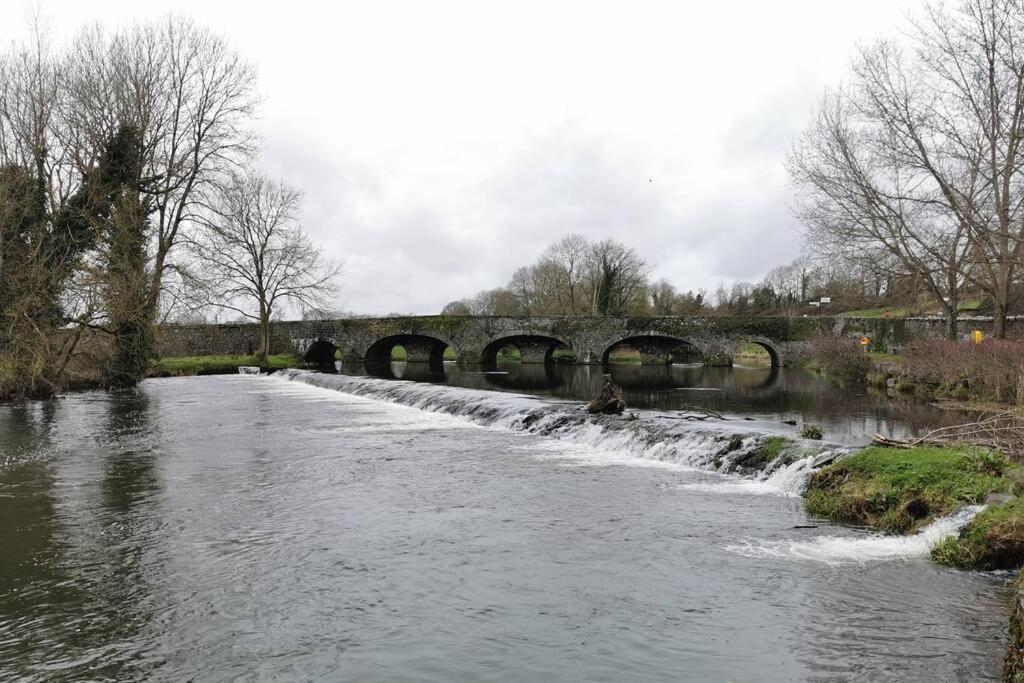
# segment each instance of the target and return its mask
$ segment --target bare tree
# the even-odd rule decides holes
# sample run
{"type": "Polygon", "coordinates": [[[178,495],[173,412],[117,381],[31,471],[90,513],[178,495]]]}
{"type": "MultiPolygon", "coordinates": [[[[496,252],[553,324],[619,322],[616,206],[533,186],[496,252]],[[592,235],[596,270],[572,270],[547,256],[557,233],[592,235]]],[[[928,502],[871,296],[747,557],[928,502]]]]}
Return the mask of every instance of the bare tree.
{"type": "MultiPolygon", "coordinates": [[[[887,260],[877,258],[879,251],[893,258],[903,270],[917,274],[946,312],[947,336],[955,338],[958,300],[971,251],[966,224],[946,205],[941,184],[909,151],[914,146],[902,136],[898,124],[879,109],[876,80],[863,78],[857,89],[835,91],[824,96],[814,121],[800,139],[786,162],[798,191],[797,214],[807,231],[811,248],[830,257],[856,263],[883,266],[887,260]]],[[[957,188],[964,198],[978,196],[977,158],[958,162],[957,188]]],[[[863,73],[869,60],[890,58],[890,48],[885,43],[866,53],[859,67],[863,73]]],[[[924,113],[912,119],[918,127],[930,108],[917,102],[908,88],[900,93],[924,113]]]]}
{"type": "Polygon", "coordinates": [[[611,239],[607,239],[594,245],[589,254],[587,266],[591,297],[591,312],[595,315],[618,315],[643,296],[649,269],[647,265],[635,250],[611,239]]]}
{"type": "Polygon", "coordinates": [[[1024,139],[1024,0],[964,0],[952,11],[940,4],[929,4],[908,35],[909,49],[903,50],[893,41],[878,41],[861,49],[855,58],[851,87],[827,99],[817,120],[790,162],[791,171],[803,191],[820,199],[818,215],[805,204],[802,216],[828,233],[844,240],[839,217],[862,236],[871,231],[885,236],[880,242],[947,304],[947,315],[955,316],[955,294],[964,279],[987,292],[993,302],[995,336],[1004,337],[1010,290],[1024,258],[1024,181],[1021,144],[1024,139]]]}
{"type": "Polygon", "coordinates": [[[548,268],[556,274],[557,284],[555,295],[558,305],[558,313],[572,315],[586,313],[590,307],[590,301],[585,295],[586,269],[591,245],[586,238],[578,234],[570,234],[549,247],[541,257],[541,262],[548,264],[548,268]]]}
{"type": "Polygon", "coordinates": [[[284,184],[252,172],[233,174],[202,219],[203,229],[193,246],[199,259],[207,265],[210,277],[207,287],[215,296],[210,303],[258,322],[261,328],[256,356],[264,362],[270,352],[270,320],[283,305],[292,304],[307,308],[325,309],[334,301],[341,264],[325,260],[319,248],[313,244],[299,222],[302,197],[300,193],[284,184]]]}
{"type": "MultiPolygon", "coordinates": [[[[181,260],[174,258],[174,247],[197,223],[197,214],[223,177],[251,158],[256,148],[256,138],[248,126],[257,105],[256,70],[223,39],[185,17],[169,16],[156,22],[130,25],[111,32],[97,25],[86,28],[73,40],[61,64],[62,88],[59,135],[65,149],[71,150],[80,171],[95,164],[95,151],[125,125],[139,131],[143,155],[138,184],[145,195],[146,212],[137,217],[147,222],[146,229],[134,231],[147,257],[145,291],[134,327],[150,326],[159,318],[159,309],[177,300],[177,287],[167,283],[189,277],[181,260]]],[[[150,344],[135,345],[144,362],[154,353],[150,344]]],[[[135,382],[139,379],[144,363],[134,363],[135,382]]]]}

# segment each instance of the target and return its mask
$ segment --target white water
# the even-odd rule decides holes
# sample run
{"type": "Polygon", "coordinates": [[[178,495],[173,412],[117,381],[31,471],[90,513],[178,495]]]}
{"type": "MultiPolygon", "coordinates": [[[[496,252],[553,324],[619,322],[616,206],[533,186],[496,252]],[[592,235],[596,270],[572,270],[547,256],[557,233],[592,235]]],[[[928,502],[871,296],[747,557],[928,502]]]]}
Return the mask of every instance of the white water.
{"type": "Polygon", "coordinates": [[[422,383],[290,370],[274,374],[275,381],[285,380],[471,421],[477,425],[526,432],[548,438],[535,448],[540,457],[559,457],[591,464],[621,464],[714,472],[715,480],[687,485],[706,490],[798,496],[814,459],[822,454],[844,450],[837,445],[788,437],[784,451],[787,457],[764,463],[751,458],[766,441],[780,434],[752,430],[740,421],[696,424],[664,415],[643,415],[634,421],[620,416],[590,416],[578,404],[543,401],[531,396],[422,383]]]}
{"type": "Polygon", "coordinates": [[[789,497],[800,497],[806,477],[813,471],[814,457],[807,457],[788,466],[776,470],[764,479],[749,479],[718,476],[714,479],[698,482],[690,482],[678,485],[679,489],[728,494],[741,493],[759,495],[779,495],[789,497]]]}
{"type": "Polygon", "coordinates": [[[727,550],[748,557],[764,557],[814,561],[832,564],[844,564],[925,557],[938,542],[956,534],[974,518],[985,506],[966,506],[952,515],[937,519],[919,532],[910,536],[898,536],[875,534],[856,536],[823,535],[807,540],[745,540],[739,543],[723,546],[727,550]]]}

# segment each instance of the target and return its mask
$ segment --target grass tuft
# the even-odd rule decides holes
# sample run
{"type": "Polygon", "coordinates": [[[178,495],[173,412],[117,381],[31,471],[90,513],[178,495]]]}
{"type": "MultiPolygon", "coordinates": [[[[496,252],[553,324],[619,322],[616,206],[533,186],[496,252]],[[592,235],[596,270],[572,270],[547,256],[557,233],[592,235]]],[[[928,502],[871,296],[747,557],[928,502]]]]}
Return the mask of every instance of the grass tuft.
{"type": "Polygon", "coordinates": [[[1010,492],[1018,487],[1013,477],[1007,475],[1020,468],[999,455],[976,449],[920,447],[906,450],[869,447],[819,471],[811,477],[806,493],[806,506],[809,513],[842,522],[868,526],[892,533],[908,533],[937,517],[952,513],[959,505],[980,503],[989,492],[1010,492]]]}
{"type": "Polygon", "coordinates": [[[958,536],[946,538],[932,549],[932,558],[939,563],[962,568],[985,570],[1014,569],[1024,565],[1024,499],[1014,498],[1003,504],[986,508],[967,525],[958,536]]]}

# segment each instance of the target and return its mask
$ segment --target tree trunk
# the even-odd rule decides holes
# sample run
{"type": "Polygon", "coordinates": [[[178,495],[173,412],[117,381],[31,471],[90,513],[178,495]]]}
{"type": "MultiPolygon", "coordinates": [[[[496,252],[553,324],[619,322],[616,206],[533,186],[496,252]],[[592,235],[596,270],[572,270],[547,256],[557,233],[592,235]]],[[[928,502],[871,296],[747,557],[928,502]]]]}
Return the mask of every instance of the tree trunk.
{"type": "Polygon", "coordinates": [[[993,297],[993,336],[998,339],[1005,339],[1007,332],[1006,328],[1007,308],[1006,300],[1001,294],[993,297]]]}
{"type": "Polygon", "coordinates": [[[256,357],[261,366],[266,364],[270,350],[270,313],[266,310],[264,306],[261,306],[260,319],[260,327],[258,345],[256,357]]]}
{"type": "Polygon", "coordinates": [[[958,303],[953,300],[950,304],[946,304],[946,310],[945,331],[946,339],[950,341],[956,341],[958,338],[958,303]]]}

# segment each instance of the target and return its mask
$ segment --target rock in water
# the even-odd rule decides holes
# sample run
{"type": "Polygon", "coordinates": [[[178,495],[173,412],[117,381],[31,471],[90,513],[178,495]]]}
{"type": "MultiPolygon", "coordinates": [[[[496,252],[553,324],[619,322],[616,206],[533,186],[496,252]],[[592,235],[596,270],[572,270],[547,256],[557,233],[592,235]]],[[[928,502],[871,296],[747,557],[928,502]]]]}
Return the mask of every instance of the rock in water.
{"type": "Polygon", "coordinates": [[[258,375],[260,372],[260,368],[256,366],[239,366],[238,369],[239,374],[250,375],[258,375]]]}
{"type": "Polygon", "coordinates": [[[618,389],[611,379],[611,375],[605,375],[604,383],[600,395],[596,398],[587,404],[587,412],[593,414],[621,414],[625,410],[626,404],[618,393],[618,389]]]}

